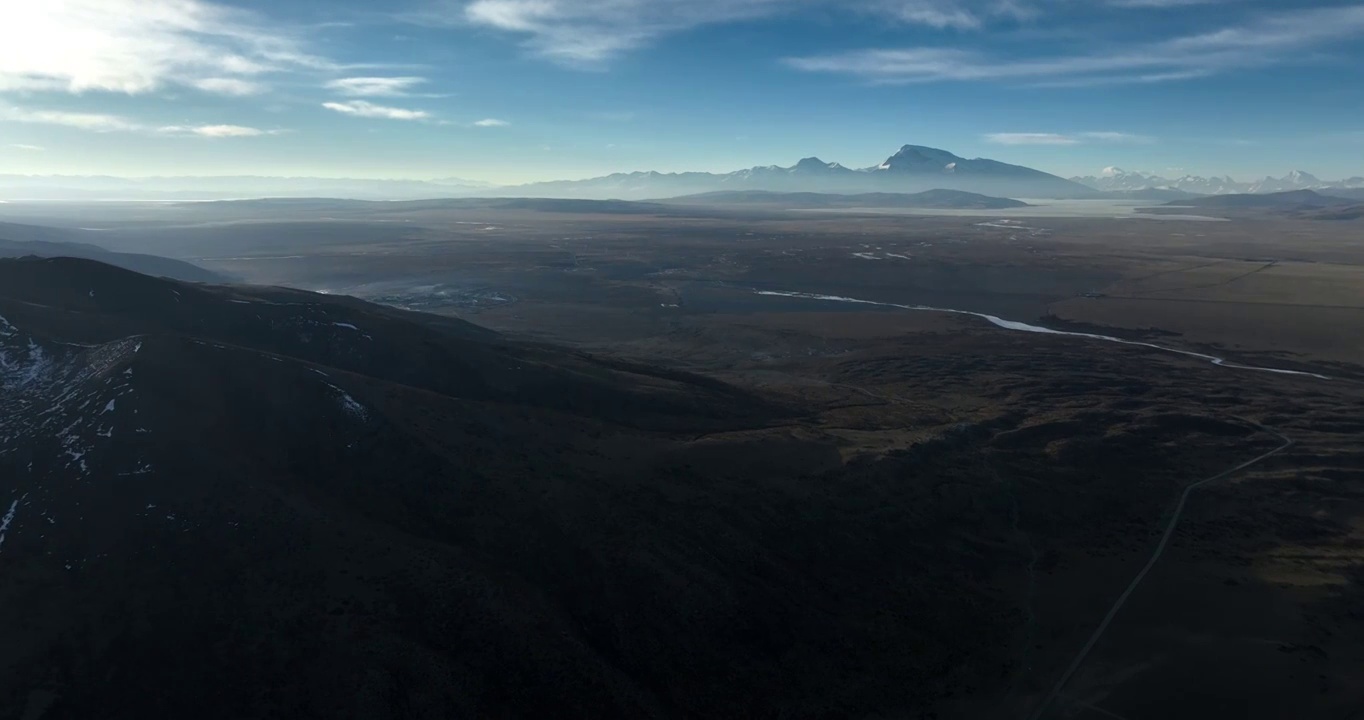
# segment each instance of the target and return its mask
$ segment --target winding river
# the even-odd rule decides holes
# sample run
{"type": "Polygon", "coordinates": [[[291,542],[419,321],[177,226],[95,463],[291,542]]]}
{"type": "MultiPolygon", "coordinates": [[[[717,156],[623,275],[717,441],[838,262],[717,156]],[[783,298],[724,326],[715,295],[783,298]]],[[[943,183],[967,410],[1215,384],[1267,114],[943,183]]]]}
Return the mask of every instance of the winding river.
{"type": "Polygon", "coordinates": [[[1000,318],[989,314],[955,309],[879,302],[839,296],[797,292],[754,290],[759,295],[861,304],[917,311],[947,313],[978,317],[1004,329],[1015,331],[1074,337],[1147,348],[1200,359],[1219,366],[1228,368],[1316,378],[1330,381],[1330,377],[1316,373],[1277,368],[1238,364],[1217,356],[1144,342],[1097,334],[1056,330],[1044,327],[1000,318]]]}

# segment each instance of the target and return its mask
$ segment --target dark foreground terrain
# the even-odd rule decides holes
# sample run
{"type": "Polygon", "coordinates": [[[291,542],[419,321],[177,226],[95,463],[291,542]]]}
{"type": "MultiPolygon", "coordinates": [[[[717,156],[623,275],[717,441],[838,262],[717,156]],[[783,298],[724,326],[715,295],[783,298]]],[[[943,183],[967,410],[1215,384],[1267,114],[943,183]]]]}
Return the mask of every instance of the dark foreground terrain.
{"type": "Polygon", "coordinates": [[[354,293],[442,316],[283,288],[186,284],[74,259],[0,261],[0,477],[13,479],[0,498],[0,716],[25,718],[466,717],[1350,718],[1364,703],[1364,467],[1355,302],[1357,249],[1323,230],[1284,230],[1294,245],[1275,244],[1234,223],[1099,224],[1094,221],[876,218],[664,221],[483,212],[446,236],[434,220],[173,227],[100,232],[235,275],[354,293]],[[1009,330],[976,317],[754,292],[823,294],[970,310],[1226,356],[1238,363],[1313,374],[1238,369],[1150,347],[1009,330]]]}

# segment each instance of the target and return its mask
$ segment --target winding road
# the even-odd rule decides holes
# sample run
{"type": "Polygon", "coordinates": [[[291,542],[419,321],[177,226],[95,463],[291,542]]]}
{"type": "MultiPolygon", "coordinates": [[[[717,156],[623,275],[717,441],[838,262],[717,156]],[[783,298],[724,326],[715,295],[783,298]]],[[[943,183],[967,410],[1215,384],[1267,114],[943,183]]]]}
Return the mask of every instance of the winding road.
{"type": "Polygon", "coordinates": [[[1055,686],[1034,712],[1029,716],[1031,720],[1038,720],[1061,692],[1102,636],[1125,603],[1161,558],[1178,526],[1191,493],[1200,487],[1232,476],[1286,450],[1294,445],[1294,441],[1281,433],[1257,424],[1261,430],[1275,435],[1283,441],[1282,445],[1253,459],[1215,475],[1192,484],[1185,488],[1157,546],[1146,564],[1117,599],[1105,617],[1075,657],[1055,686]]]}

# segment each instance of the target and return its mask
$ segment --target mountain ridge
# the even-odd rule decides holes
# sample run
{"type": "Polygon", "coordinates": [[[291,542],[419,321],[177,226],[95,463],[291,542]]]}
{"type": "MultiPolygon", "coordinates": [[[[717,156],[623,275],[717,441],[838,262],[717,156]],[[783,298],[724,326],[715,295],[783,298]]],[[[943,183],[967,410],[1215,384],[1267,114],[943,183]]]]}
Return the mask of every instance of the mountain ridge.
{"type": "Polygon", "coordinates": [[[0,199],[24,200],[63,199],[160,199],[206,200],[251,197],[344,197],[381,200],[426,199],[455,196],[476,197],[513,194],[562,199],[606,199],[639,200],[735,189],[846,194],[873,192],[913,193],[934,189],[957,190],[998,197],[1102,198],[1094,189],[1039,170],[985,158],[968,159],[938,148],[906,143],[879,165],[856,169],[811,156],[800,159],[793,166],[757,166],[724,173],[636,171],[613,173],[599,177],[488,187],[457,179],[441,181],[363,180],[308,178],[178,178],[40,177],[0,175],[0,199]]]}
{"type": "Polygon", "coordinates": [[[885,192],[904,194],[934,190],[953,190],[1006,198],[1102,198],[1093,188],[1035,169],[984,158],[964,158],[949,151],[921,145],[904,145],[880,164],[856,169],[810,156],[790,166],[768,165],[725,173],[692,172],[664,173],[643,170],[578,180],[559,180],[521,185],[509,190],[559,198],[598,198],[603,195],[621,199],[671,198],[727,190],[746,190],[776,192],[816,192],[839,195],[885,192]]]}
{"type": "Polygon", "coordinates": [[[60,718],[234,718],[653,717],[794,716],[814,708],[859,718],[946,702],[984,681],[988,671],[948,661],[969,651],[1002,663],[1011,635],[1011,602],[987,583],[1015,561],[1010,554],[982,564],[965,543],[910,560],[891,550],[934,531],[924,503],[938,492],[889,478],[940,478],[960,488],[960,440],[846,467],[835,442],[795,438],[782,430],[804,415],[719,380],[510,339],[467,323],[285,288],[198,285],[148,277],[84,259],[0,259],[0,474],[11,480],[1,532],[0,661],[11,669],[0,684],[0,716],[60,718]],[[829,687],[825,668],[848,662],[867,668],[829,687]],[[905,612],[881,617],[889,598],[905,612]]]}
{"type": "Polygon", "coordinates": [[[0,258],[13,258],[31,256],[42,258],[69,257],[93,260],[147,275],[191,282],[228,282],[232,279],[184,261],[154,255],[116,252],[82,241],[95,234],[65,229],[0,222],[0,258]]]}
{"type": "Polygon", "coordinates": [[[777,192],[757,190],[721,191],[662,199],[654,202],[686,204],[690,203],[726,205],[749,205],[803,208],[838,208],[842,209],[877,208],[962,209],[1010,209],[1030,206],[1020,201],[955,190],[934,189],[917,193],[883,193],[839,194],[803,192],[777,192]]]}
{"type": "Polygon", "coordinates": [[[1228,176],[1217,176],[1207,177],[1188,175],[1173,179],[1154,174],[1134,171],[1128,171],[1115,167],[1107,167],[1099,176],[1077,176],[1069,179],[1101,191],[1175,190],[1198,195],[1265,194],[1307,189],[1324,191],[1328,194],[1333,190],[1350,190],[1364,188],[1364,177],[1357,176],[1337,181],[1325,181],[1306,171],[1294,170],[1281,178],[1267,177],[1252,181],[1238,181],[1228,176]]]}
{"type": "Polygon", "coordinates": [[[1098,198],[1103,196],[1093,188],[1035,169],[984,158],[967,159],[938,148],[907,144],[876,166],[853,169],[815,157],[804,158],[791,166],[760,166],[727,173],[635,171],[579,180],[534,183],[501,189],[548,197],[611,197],[621,199],[640,199],[694,195],[722,190],[756,190],[774,192],[811,192],[831,194],[892,193],[913,193],[937,189],[961,191],[996,197],[1098,198]]]}
{"type": "Polygon", "coordinates": [[[1329,182],[1300,169],[1279,178],[1269,177],[1241,182],[1228,176],[1187,175],[1176,178],[1109,167],[1100,174],[1065,178],[1039,170],[983,158],[968,159],[931,146],[905,144],[880,164],[856,169],[809,155],[790,166],[768,165],[717,173],[696,171],[664,172],[647,170],[625,171],[589,178],[502,185],[456,177],[427,180],[251,176],[121,177],[97,175],[48,176],[0,174],[0,201],[51,200],[218,200],[269,197],[330,197],[373,200],[411,200],[531,192],[543,197],[571,199],[647,199],[735,189],[850,194],[868,192],[916,192],[936,188],[953,189],[1005,197],[1103,198],[1101,192],[1167,189],[1200,195],[1278,192],[1299,189],[1337,190],[1364,189],[1364,175],[1329,182]],[[940,178],[936,184],[926,181],[930,175],[940,178]]]}

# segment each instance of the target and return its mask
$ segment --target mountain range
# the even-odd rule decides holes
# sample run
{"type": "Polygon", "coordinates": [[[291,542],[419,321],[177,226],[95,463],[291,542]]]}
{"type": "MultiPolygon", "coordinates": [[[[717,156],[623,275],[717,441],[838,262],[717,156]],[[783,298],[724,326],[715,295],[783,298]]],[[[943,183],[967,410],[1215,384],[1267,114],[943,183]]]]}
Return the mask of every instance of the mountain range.
{"type": "Polygon", "coordinates": [[[100,176],[42,176],[0,175],[0,201],[47,200],[212,200],[271,197],[290,198],[340,198],[370,200],[403,200],[460,197],[510,197],[641,200],[734,191],[797,192],[832,194],[896,193],[905,195],[943,188],[1005,198],[1178,200],[1173,191],[1195,195],[1272,193],[1304,189],[1327,191],[1364,189],[1364,176],[1328,182],[1302,170],[1246,183],[1227,176],[1171,178],[1109,166],[1100,175],[1065,178],[1027,167],[985,158],[966,159],[944,149],[906,144],[879,165],[857,169],[809,156],[790,166],[758,166],[727,173],[642,171],[616,173],[599,177],[502,186],[454,177],[427,181],[290,177],[178,177],[124,178],[100,176]],[[1166,194],[1131,194],[1159,190],[1166,194]]]}
{"type": "MultiPolygon", "coordinates": [[[[956,190],[997,197],[1085,198],[1102,196],[1092,188],[1039,170],[982,158],[966,159],[945,150],[923,146],[905,145],[883,162],[873,167],[854,169],[813,157],[802,159],[790,167],[762,166],[721,174],[698,172],[670,173],[648,172],[619,173],[585,180],[536,183],[514,187],[515,193],[543,197],[649,199],[729,191],[809,192],[831,194],[884,193],[917,193],[935,189],[956,190]]],[[[497,192],[504,194],[513,189],[501,188],[497,192]]]]}
{"type": "Polygon", "coordinates": [[[941,149],[907,144],[877,166],[855,169],[809,156],[789,167],[761,166],[725,173],[692,172],[662,173],[653,171],[620,173],[589,179],[543,182],[514,186],[495,187],[455,178],[431,181],[240,177],[128,178],[0,175],[0,200],[202,200],[268,197],[335,197],[378,200],[421,199],[464,196],[518,196],[570,199],[607,199],[638,200],[725,191],[756,190],[777,192],[860,193],[914,193],[937,189],[957,190],[999,197],[1083,198],[1102,196],[1094,189],[1039,170],[983,158],[967,159],[941,149]]]}
{"type": "Polygon", "coordinates": [[[1357,176],[1337,181],[1325,181],[1307,172],[1293,171],[1281,178],[1266,177],[1257,181],[1245,182],[1235,180],[1228,176],[1218,177],[1205,177],[1188,175],[1172,179],[1153,174],[1128,171],[1115,167],[1108,167],[1098,176],[1072,177],[1072,181],[1106,192],[1125,192],[1160,189],[1165,190],[1175,190],[1198,195],[1243,194],[1258,194],[1284,192],[1296,190],[1315,190],[1329,193],[1334,190],[1364,189],[1364,177],[1357,176]]]}
{"type": "Polygon", "coordinates": [[[183,261],[154,255],[114,252],[80,240],[83,236],[80,232],[66,229],[8,223],[0,223],[0,258],[38,257],[42,258],[65,257],[89,259],[156,277],[165,277],[191,282],[226,282],[230,279],[183,261]]]}
{"type": "Polygon", "coordinates": [[[742,191],[724,191],[674,197],[661,202],[710,206],[747,206],[807,209],[904,208],[909,209],[1007,209],[1028,207],[1027,203],[1011,199],[994,197],[962,191],[937,189],[911,194],[893,193],[833,194],[805,192],[778,192],[754,190],[742,191]]]}
{"type": "Polygon", "coordinates": [[[1191,207],[1241,216],[1273,215],[1316,220],[1354,220],[1364,216],[1364,196],[1357,199],[1326,194],[1308,189],[1270,193],[1217,195],[1175,200],[1160,208],[1145,208],[1144,212],[1181,212],[1191,207]]]}

